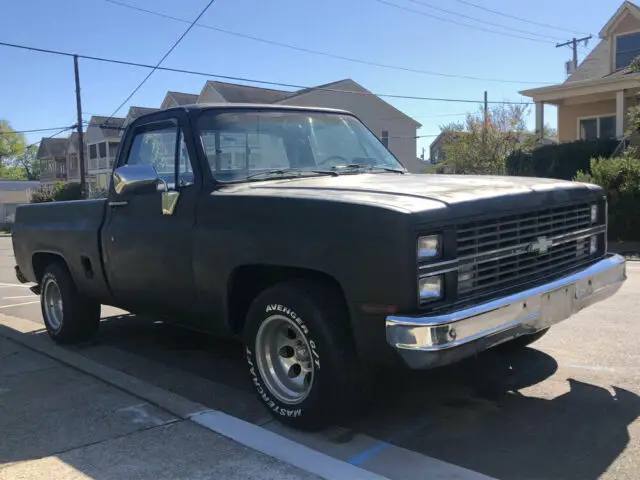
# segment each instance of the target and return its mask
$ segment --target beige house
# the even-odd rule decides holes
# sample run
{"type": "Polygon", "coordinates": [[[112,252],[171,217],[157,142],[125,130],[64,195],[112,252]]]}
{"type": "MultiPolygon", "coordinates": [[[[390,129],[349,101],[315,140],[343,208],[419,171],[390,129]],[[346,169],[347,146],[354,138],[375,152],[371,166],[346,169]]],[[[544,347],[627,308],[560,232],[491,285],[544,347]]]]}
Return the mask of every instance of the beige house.
{"type": "Polygon", "coordinates": [[[600,41],[569,77],[561,84],[526,90],[519,93],[533,99],[536,105],[536,131],[540,132],[544,123],[543,105],[547,104],[556,105],[558,114],[558,135],[560,143],[583,139],[604,138],[623,138],[627,126],[625,113],[629,107],[638,103],[637,95],[640,91],[640,73],[632,70],[629,64],[640,55],[640,7],[626,0],[607,22],[599,33],[600,41]]]}

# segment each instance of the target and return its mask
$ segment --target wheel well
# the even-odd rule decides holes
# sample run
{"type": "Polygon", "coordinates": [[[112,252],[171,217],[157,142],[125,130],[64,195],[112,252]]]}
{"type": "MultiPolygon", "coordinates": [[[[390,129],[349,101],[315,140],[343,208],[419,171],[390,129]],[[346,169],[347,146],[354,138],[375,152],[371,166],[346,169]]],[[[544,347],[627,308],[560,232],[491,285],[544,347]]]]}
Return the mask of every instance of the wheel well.
{"type": "Polygon", "coordinates": [[[57,254],[45,252],[39,252],[34,254],[32,260],[33,270],[36,277],[36,282],[39,284],[44,274],[45,270],[50,263],[58,262],[67,267],[66,262],[63,257],[57,254]]]}
{"type": "Polygon", "coordinates": [[[228,286],[228,316],[231,328],[234,333],[240,334],[244,327],[245,318],[251,303],[256,296],[265,289],[282,282],[301,279],[318,281],[333,288],[343,301],[346,309],[346,301],[344,293],[338,281],[328,274],[315,270],[293,267],[258,265],[248,265],[237,268],[231,276],[228,286]]]}

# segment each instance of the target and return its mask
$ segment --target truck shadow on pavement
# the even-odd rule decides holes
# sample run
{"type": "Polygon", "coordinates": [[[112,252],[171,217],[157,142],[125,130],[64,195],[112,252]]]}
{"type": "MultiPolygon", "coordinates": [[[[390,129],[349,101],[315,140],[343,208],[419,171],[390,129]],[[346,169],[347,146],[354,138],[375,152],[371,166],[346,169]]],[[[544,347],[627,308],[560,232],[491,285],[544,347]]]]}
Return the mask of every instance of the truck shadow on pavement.
{"type": "MultiPolygon", "coordinates": [[[[596,385],[563,376],[555,359],[539,350],[531,347],[512,352],[497,348],[456,365],[431,371],[404,371],[378,375],[370,406],[345,426],[348,433],[331,441],[346,442],[356,433],[362,433],[392,444],[502,479],[597,479],[606,471],[626,448],[630,440],[628,428],[640,415],[640,397],[630,391],[606,384],[596,385]]],[[[215,389],[217,384],[245,396],[254,394],[247,378],[240,343],[223,341],[196,332],[134,316],[104,318],[99,338],[95,344],[79,348],[77,352],[207,405],[200,392],[204,389],[197,379],[207,380],[206,388],[215,389]],[[153,363],[153,368],[135,370],[130,360],[120,365],[113,353],[119,350],[153,363]],[[165,367],[188,376],[191,380],[181,379],[172,384],[171,376],[161,372],[165,367]]],[[[244,418],[249,421],[264,417],[266,411],[255,402],[256,411],[244,418]]],[[[220,405],[209,405],[224,410],[220,405]]]]}
{"type": "Polygon", "coordinates": [[[491,350],[471,360],[432,372],[410,372],[394,380],[395,386],[381,385],[373,410],[368,414],[376,420],[361,420],[353,427],[396,445],[501,479],[574,479],[587,480],[600,478],[626,448],[630,440],[628,428],[640,415],[640,397],[625,389],[590,384],[560,375],[556,361],[552,357],[530,346],[516,352],[506,352],[500,349],[491,350]],[[391,427],[394,423],[402,425],[400,429],[391,427]]]}

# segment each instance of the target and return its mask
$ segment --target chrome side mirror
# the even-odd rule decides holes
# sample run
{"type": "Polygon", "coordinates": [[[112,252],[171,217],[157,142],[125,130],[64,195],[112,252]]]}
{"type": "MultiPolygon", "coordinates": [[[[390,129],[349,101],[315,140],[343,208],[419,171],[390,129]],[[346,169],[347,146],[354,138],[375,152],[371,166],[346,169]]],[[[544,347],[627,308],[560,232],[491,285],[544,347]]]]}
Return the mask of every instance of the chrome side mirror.
{"type": "Polygon", "coordinates": [[[117,194],[124,194],[135,193],[152,192],[157,191],[158,176],[154,167],[149,164],[138,164],[134,165],[125,165],[117,168],[113,173],[113,181],[114,189],[117,194]]]}
{"type": "Polygon", "coordinates": [[[153,193],[161,190],[162,200],[162,215],[173,215],[180,195],[178,191],[174,190],[170,190],[169,185],[165,180],[159,177],[155,168],[149,164],[138,164],[136,165],[125,165],[118,168],[113,172],[113,181],[114,189],[117,194],[146,193],[153,193]]]}

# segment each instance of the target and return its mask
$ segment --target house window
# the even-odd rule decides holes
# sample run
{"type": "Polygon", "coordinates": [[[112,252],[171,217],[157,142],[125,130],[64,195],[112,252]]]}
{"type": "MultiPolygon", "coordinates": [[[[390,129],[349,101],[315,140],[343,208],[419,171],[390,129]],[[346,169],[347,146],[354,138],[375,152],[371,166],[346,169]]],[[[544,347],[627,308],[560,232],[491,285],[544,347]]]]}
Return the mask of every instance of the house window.
{"type": "Polygon", "coordinates": [[[387,130],[382,130],[381,133],[381,141],[386,148],[388,148],[388,144],[389,134],[387,130]]]}
{"type": "Polygon", "coordinates": [[[99,154],[99,158],[104,158],[107,156],[106,153],[106,143],[104,142],[102,142],[98,144],[99,154]]]}
{"type": "Polygon", "coordinates": [[[579,129],[580,139],[585,140],[589,140],[599,138],[616,138],[616,116],[604,116],[602,117],[584,118],[579,120],[579,129]]]}
{"type": "Polygon", "coordinates": [[[615,67],[616,70],[622,68],[627,67],[634,59],[640,55],[640,33],[633,33],[631,34],[621,35],[616,37],[616,44],[615,67]]]}
{"type": "Polygon", "coordinates": [[[115,159],[117,155],[120,143],[118,142],[109,142],[109,157],[113,159],[115,159]]]}
{"type": "Polygon", "coordinates": [[[93,144],[89,146],[89,157],[90,159],[94,159],[97,158],[97,146],[94,144],[93,144]]]}

